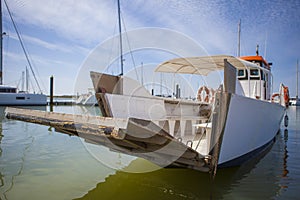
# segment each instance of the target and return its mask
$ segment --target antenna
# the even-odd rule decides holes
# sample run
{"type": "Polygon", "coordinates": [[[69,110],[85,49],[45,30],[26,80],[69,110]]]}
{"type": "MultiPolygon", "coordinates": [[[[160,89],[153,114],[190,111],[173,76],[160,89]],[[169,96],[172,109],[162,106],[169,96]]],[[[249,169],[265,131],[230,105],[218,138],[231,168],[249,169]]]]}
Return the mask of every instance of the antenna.
{"type": "Polygon", "coordinates": [[[257,43],[256,50],[256,54],[258,57],[259,53],[259,45],[257,43]]]}

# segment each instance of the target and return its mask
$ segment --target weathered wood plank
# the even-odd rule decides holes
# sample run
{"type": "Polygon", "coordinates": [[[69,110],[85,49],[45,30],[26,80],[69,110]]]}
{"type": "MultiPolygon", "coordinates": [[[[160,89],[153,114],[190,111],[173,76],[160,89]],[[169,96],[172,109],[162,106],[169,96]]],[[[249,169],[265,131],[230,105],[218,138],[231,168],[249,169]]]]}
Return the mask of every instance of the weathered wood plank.
{"type": "Polygon", "coordinates": [[[13,115],[23,116],[29,118],[33,120],[38,119],[46,119],[51,122],[68,122],[66,121],[73,122],[79,122],[83,124],[95,125],[109,127],[118,127],[122,129],[127,129],[128,119],[124,119],[105,117],[97,116],[83,115],[71,114],[52,112],[48,112],[36,110],[7,107],[5,110],[6,115],[8,118],[13,115]]]}

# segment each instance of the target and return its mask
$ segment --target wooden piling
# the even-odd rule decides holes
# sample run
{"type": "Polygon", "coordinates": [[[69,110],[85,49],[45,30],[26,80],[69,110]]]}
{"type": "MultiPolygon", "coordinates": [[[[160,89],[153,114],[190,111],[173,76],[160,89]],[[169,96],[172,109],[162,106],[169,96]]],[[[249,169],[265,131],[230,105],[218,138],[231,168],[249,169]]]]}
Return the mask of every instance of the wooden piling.
{"type": "Polygon", "coordinates": [[[50,78],[50,109],[52,112],[53,108],[53,103],[54,105],[53,100],[53,89],[54,91],[53,83],[53,79],[54,79],[52,75],[50,78]]]}

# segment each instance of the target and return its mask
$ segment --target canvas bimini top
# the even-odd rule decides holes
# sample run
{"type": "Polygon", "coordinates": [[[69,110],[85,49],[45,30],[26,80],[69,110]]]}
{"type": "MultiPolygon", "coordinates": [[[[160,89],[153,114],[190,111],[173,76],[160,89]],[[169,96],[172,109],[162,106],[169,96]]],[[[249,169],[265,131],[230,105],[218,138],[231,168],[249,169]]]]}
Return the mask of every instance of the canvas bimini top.
{"type": "Polygon", "coordinates": [[[225,55],[217,55],[215,56],[194,57],[178,58],[172,59],[168,61],[164,62],[157,66],[158,67],[154,70],[157,72],[170,73],[193,74],[203,75],[207,76],[210,72],[216,71],[225,69],[224,68],[224,59],[228,59],[226,60],[232,65],[238,69],[244,69],[255,68],[269,71],[268,69],[261,67],[256,64],[233,56],[225,55]]]}

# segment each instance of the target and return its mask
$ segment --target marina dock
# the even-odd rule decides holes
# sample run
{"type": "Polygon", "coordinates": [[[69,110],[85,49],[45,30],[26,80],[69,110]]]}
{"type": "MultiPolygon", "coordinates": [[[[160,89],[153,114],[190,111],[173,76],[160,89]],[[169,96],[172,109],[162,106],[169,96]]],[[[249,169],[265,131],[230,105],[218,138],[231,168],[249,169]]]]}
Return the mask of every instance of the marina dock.
{"type": "MultiPolygon", "coordinates": [[[[75,103],[76,96],[67,95],[64,95],[60,96],[54,96],[53,101],[53,105],[57,106],[60,105],[74,105],[75,103]]],[[[47,105],[50,105],[50,98],[48,95],[47,100],[47,105]]]]}

